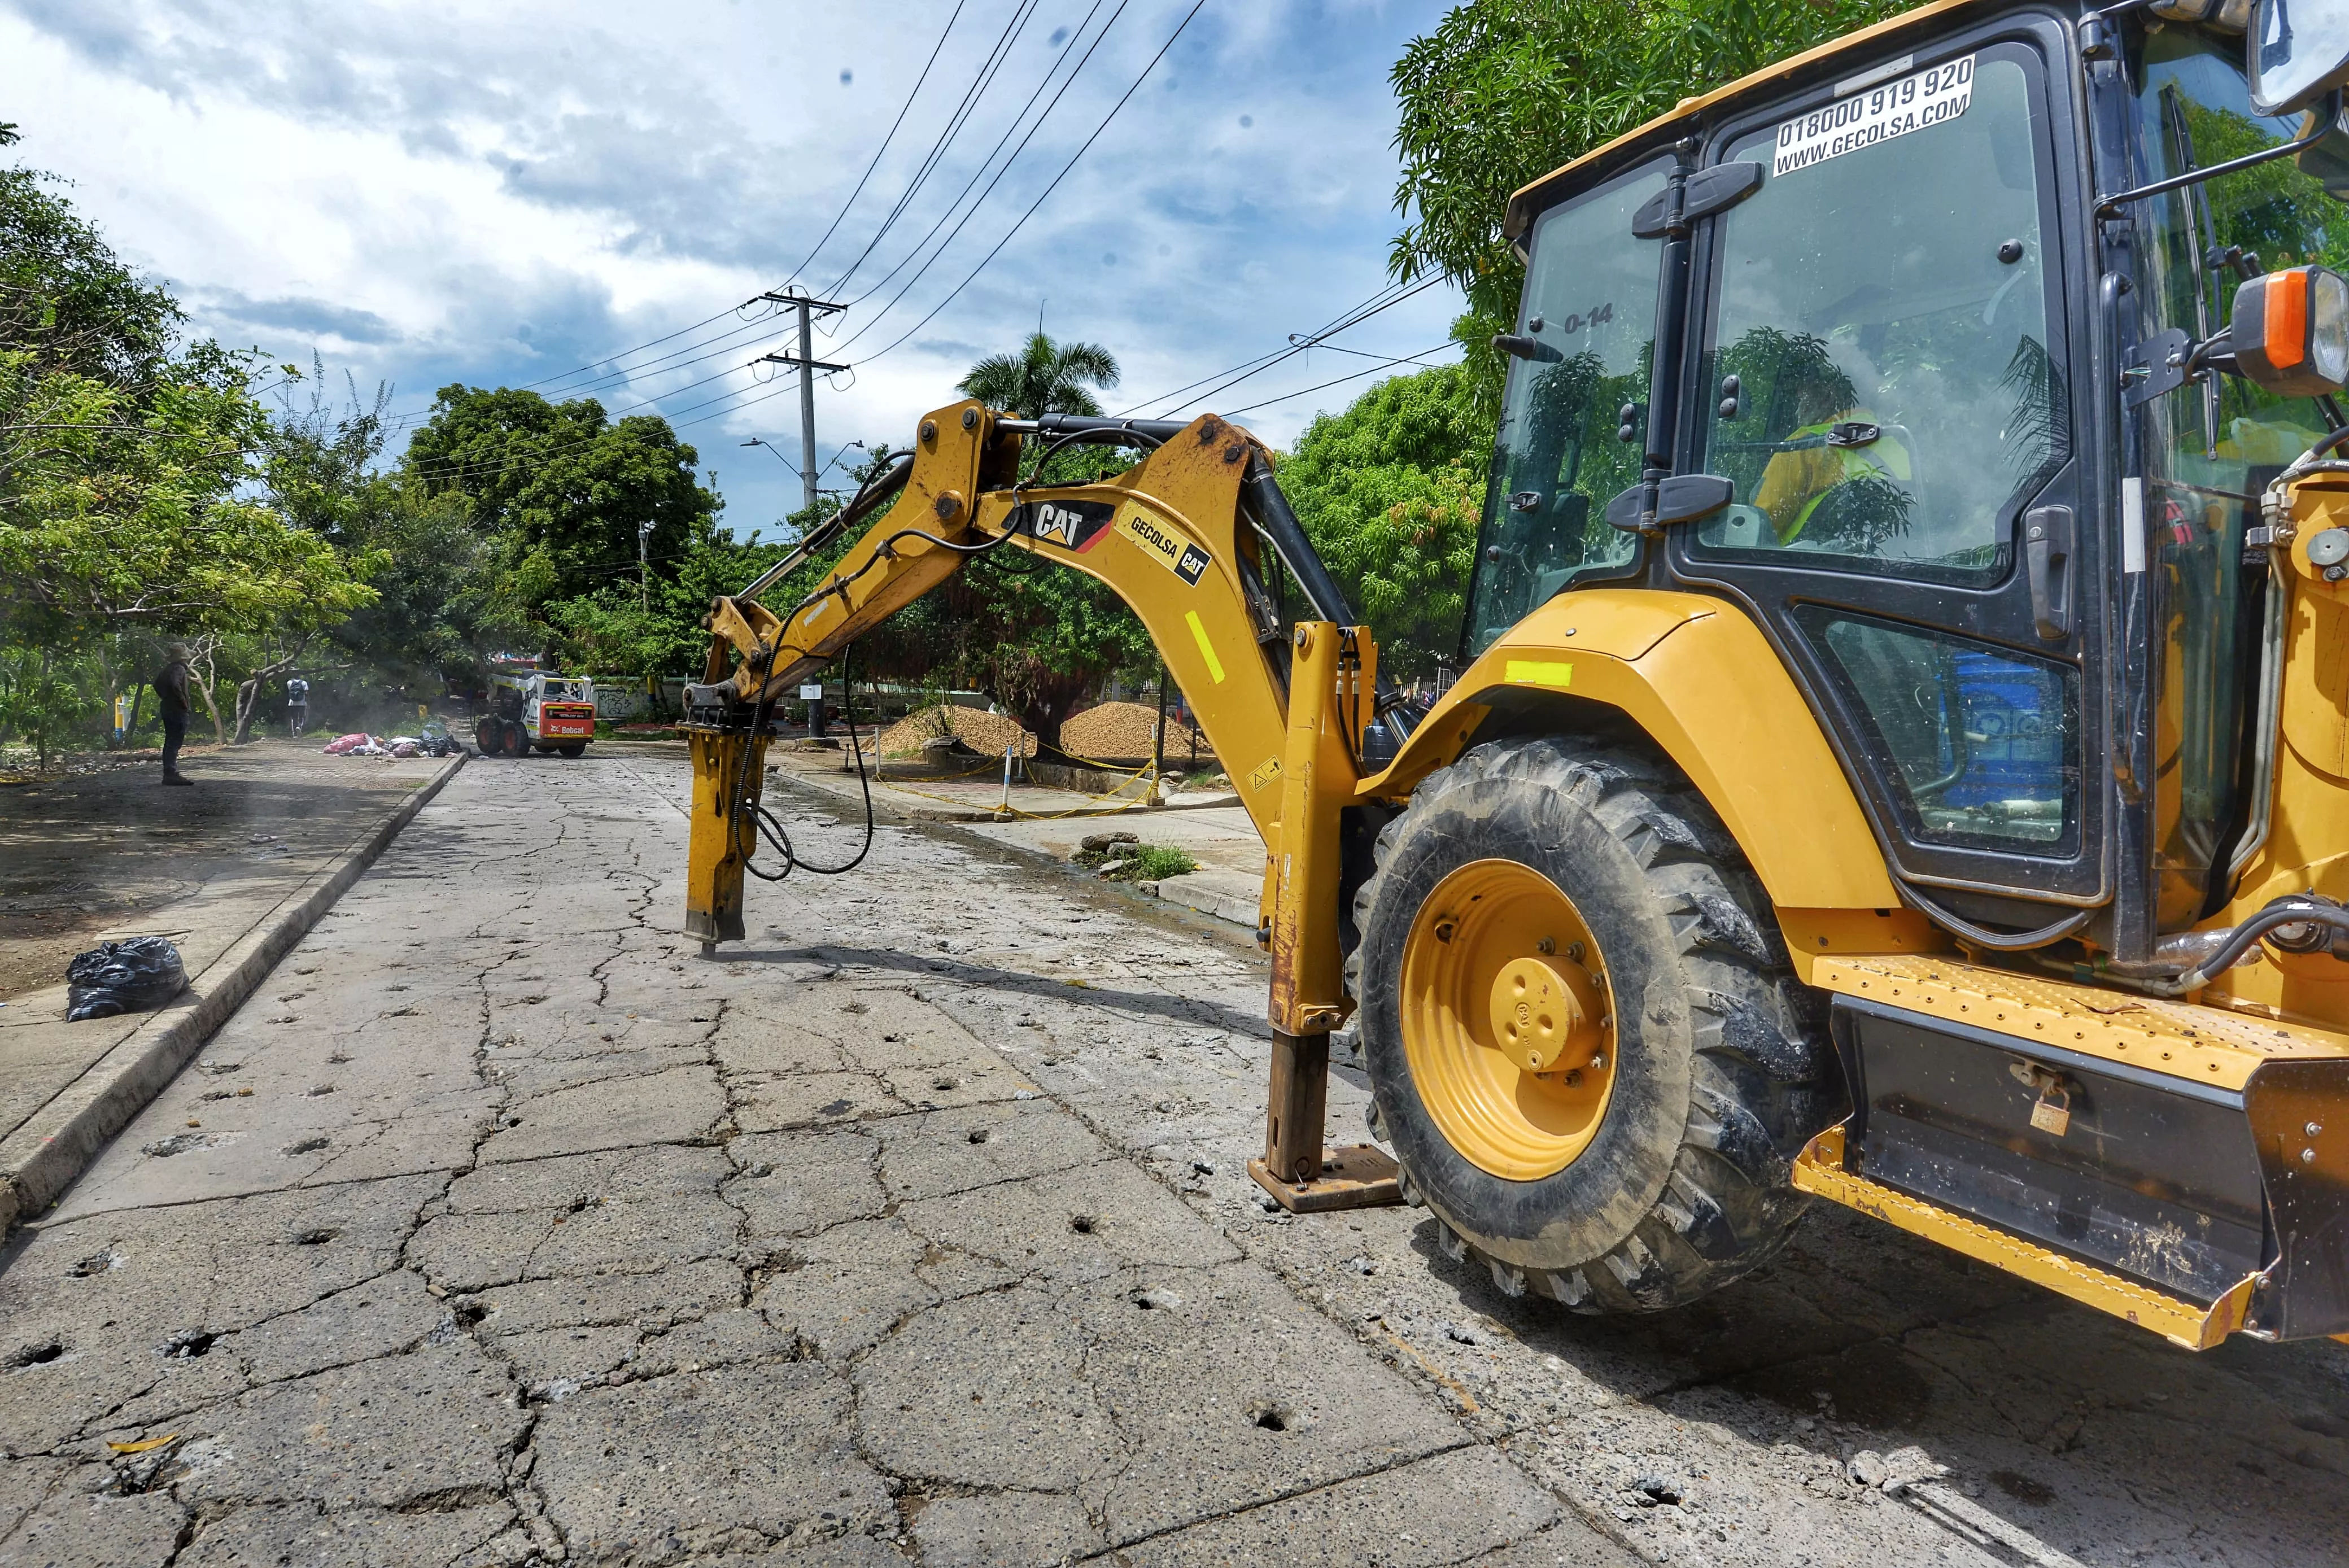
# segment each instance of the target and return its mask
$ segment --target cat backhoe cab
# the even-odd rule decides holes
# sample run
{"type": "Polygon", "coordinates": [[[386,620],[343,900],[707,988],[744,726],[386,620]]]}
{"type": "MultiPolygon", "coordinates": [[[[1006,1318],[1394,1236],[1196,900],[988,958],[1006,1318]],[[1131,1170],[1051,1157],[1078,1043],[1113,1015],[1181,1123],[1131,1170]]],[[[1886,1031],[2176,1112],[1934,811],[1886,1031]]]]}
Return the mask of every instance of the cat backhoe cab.
{"type": "Polygon", "coordinates": [[[1702,96],[1516,193],[1503,227],[1526,263],[1499,429],[1455,682],[1414,725],[1278,490],[1270,452],[1229,423],[1011,418],[966,402],[926,418],[915,449],[772,573],[713,607],[710,666],[688,698],[697,775],[688,928],[711,944],[741,936],[742,874],[788,872],[759,860],[766,710],[872,626],[983,553],[1008,548],[1098,577],[1134,607],[1181,685],[1268,847],[1259,937],[1271,953],[1269,1109],[1257,1180],[1295,1210],[1416,1201],[1500,1285],[1591,1313],[1684,1305],[1771,1259],[1814,1198],[1847,1205],[2199,1349],[2238,1331],[2274,1339],[2349,1334],[2349,473],[2337,396],[2349,378],[2349,135],[2341,123],[2349,5],[2219,1],[2078,8],[1947,0],[1702,96]],[[1376,1147],[1324,1147],[1331,1031],[1351,1037],[1372,1091],[1376,1147]],[[1084,485],[1040,483],[1039,459],[1079,442],[1138,449],[1136,467],[1084,485]],[[812,595],[771,609],[756,600],[783,572],[863,528],[812,595]]]}

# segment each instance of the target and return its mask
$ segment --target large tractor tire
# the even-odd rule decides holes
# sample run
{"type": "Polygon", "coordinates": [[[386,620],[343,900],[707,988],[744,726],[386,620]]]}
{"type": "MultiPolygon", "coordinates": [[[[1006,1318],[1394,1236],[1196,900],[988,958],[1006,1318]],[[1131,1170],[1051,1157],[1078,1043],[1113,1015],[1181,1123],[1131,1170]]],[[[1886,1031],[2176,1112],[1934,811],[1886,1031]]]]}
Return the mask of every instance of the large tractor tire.
{"type": "Polygon", "coordinates": [[[1816,996],[1795,980],[1759,886],[1708,805],[1665,761],[1634,748],[1547,737],[1486,743],[1426,781],[1376,841],[1376,866],[1354,903],[1361,943],[1347,965],[1373,1099],[1372,1130],[1396,1151],[1409,1195],[1434,1212],[1447,1253],[1479,1255],[1505,1292],[1534,1291],[1586,1314],[1663,1310],[1694,1301],[1756,1267],[1783,1247],[1807,1201],[1789,1184],[1792,1155],[1844,1113],[1845,1095],[1816,996]]]}
{"type": "Polygon", "coordinates": [[[496,716],[483,716],[476,720],[475,738],[477,748],[481,757],[492,758],[500,755],[506,744],[505,726],[496,716]]]}

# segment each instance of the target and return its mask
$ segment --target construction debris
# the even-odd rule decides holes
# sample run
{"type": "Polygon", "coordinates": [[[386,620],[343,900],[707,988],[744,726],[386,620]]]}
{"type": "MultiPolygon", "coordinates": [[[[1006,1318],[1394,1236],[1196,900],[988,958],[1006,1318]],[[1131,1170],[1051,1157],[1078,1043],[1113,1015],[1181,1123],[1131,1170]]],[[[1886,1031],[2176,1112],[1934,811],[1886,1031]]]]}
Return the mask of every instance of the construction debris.
{"type": "Polygon", "coordinates": [[[883,758],[922,755],[926,741],[952,737],[978,753],[1000,759],[1007,747],[1016,745],[1019,757],[1031,758],[1037,754],[1037,739],[1009,717],[957,706],[919,709],[883,732],[874,748],[883,758]]]}
{"type": "MultiPolygon", "coordinates": [[[[1134,764],[1150,760],[1155,754],[1154,734],[1158,719],[1157,710],[1151,705],[1121,701],[1102,704],[1067,719],[1061,729],[1061,749],[1071,756],[1088,759],[1134,764]]],[[[1167,716],[1164,755],[1170,766],[1179,763],[1187,769],[1194,755],[1203,766],[1215,763],[1214,752],[1203,734],[1170,711],[1167,716]]]]}

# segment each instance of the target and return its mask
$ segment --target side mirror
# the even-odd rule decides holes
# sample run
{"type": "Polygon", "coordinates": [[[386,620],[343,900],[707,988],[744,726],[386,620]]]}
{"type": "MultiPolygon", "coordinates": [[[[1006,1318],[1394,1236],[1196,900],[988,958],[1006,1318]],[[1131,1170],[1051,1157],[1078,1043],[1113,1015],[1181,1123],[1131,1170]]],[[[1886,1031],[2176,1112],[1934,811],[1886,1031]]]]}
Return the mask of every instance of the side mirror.
{"type": "Polygon", "coordinates": [[[2256,0],[2247,37],[2247,69],[2251,106],[2263,116],[2279,116],[2306,108],[2331,90],[2349,83],[2349,0],[2256,0]]]}
{"type": "Polygon", "coordinates": [[[2349,387],[2349,280],[2322,266],[2302,266],[2262,274],[2240,284],[2234,302],[2230,346],[2240,373],[2268,391],[2285,397],[2321,397],[2349,387]]]}

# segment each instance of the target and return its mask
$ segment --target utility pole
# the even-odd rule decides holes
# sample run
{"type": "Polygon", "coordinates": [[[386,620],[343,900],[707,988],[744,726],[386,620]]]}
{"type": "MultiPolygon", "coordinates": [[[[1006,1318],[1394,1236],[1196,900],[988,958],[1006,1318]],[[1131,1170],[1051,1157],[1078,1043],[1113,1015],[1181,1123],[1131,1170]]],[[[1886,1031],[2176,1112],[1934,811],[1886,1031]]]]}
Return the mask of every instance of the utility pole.
{"type": "Polygon", "coordinates": [[[802,371],[802,472],[805,507],[812,511],[819,500],[815,447],[812,376],[819,370],[830,372],[850,368],[846,366],[813,361],[812,348],[811,324],[813,315],[833,313],[846,308],[841,304],[818,301],[804,294],[766,292],[761,298],[796,308],[798,315],[798,355],[763,355],[762,361],[799,366],[802,371]]]}
{"type": "Polygon", "coordinates": [[[648,612],[649,583],[647,549],[648,521],[640,519],[637,530],[639,548],[640,583],[640,608],[648,612]]]}

